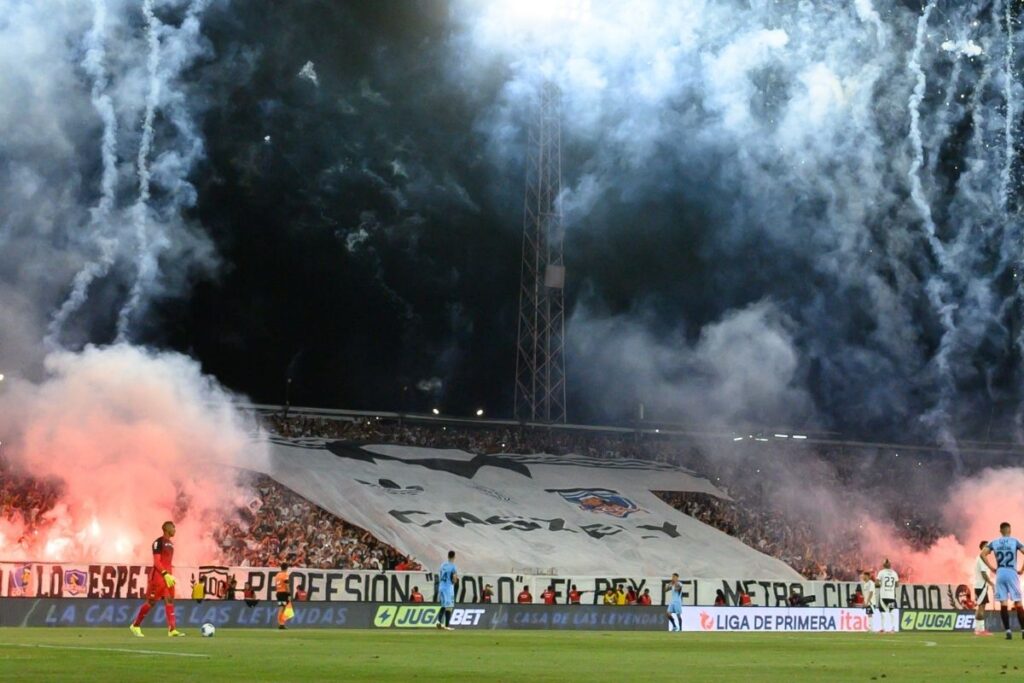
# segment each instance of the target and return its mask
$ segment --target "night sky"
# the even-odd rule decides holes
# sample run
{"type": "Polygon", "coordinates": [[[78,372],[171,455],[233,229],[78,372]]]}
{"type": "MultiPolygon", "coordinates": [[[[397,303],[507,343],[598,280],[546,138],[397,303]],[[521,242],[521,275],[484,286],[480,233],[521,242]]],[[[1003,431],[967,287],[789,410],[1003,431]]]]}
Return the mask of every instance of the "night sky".
{"type": "Polygon", "coordinates": [[[225,78],[211,95],[214,104],[204,126],[210,157],[198,175],[200,200],[196,212],[228,267],[195,288],[191,297],[163,305],[155,336],[203,360],[204,369],[258,401],[283,403],[285,380],[292,377],[292,404],[373,409],[424,409],[436,405],[463,415],[480,406],[500,415],[510,410],[520,243],[522,181],[512,180],[481,155],[485,133],[474,129],[475,107],[444,74],[442,54],[449,31],[444,4],[399,2],[367,3],[268,3],[265,12],[244,13],[222,28],[225,41],[254,55],[250,73],[225,78]],[[320,88],[295,76],[307,59],[315,62],[320,88]],[[436,377],[445,382],[441,393],[416,390],[417,383],[436,377]],[[361,229],[368,231],[364,241],[348,246],[361,229]]]}
{"type": "MultiPolygon", "coordinates": [[[[291,377],[291,404],[346,408],[427,410],[438,405],[448,414],[469,415],[479,407],[502,418],[511,414],[525,172],[523,157],[497,161],[485,154],[490,132],[478,124],[482,109],[497,97],[504,73],[498,64],[482,88],[469,91],[447,72],[452,9],[445,2],[398,2],[269,4],[265,12],[242,13],[209,35],[253,56],[253,61],[218,82],[204,126],[209,158],[196,175],[200,201],[195,214],[212,236],[225,266],[214,279],[198,283],[187,299],[162,303],[151,339],[200,358],[205,369],[257,401],[283,403],[286,378],[291,377]],[[295,76],[307,59],[315,62],[319,88],[295,76]],[[363,227],[370,235],[351,249],[348,241],[363,227]],[[442,380],[442,389],[423,390],[433,377],[442,380]]],[[[638,296],[655,295],[666,314],[684,314],[698,328],[715,312],[758,299],[757,293],[711,304],[710,264],[701,262],[699,236],[672,230],[681,216],[689,222],[703,213],[698,190],[686,188],[684,167],[646,198],[611,197],[601,236],[573,233],[565,244],[570,273],[567,299],[569,310],[585,285],[608,312],[629,311],[638,296]]],[[[571,161],[586,163],[586,149],[564,148],[567,181],[574,177],[571,161]]],[[[573,395],[574,419],[602,418],[573,395]]],[[[517,141],[526,145],[525,128],[517,141]]]]}

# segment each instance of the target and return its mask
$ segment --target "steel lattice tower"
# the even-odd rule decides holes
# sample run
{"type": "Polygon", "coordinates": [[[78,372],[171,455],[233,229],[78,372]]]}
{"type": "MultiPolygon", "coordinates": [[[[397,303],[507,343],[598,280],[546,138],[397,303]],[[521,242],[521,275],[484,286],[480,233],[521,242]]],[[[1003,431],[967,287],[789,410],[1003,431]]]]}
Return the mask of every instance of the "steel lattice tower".
{"type": "Polygon", "coordinates": [[[564,361],[564,296],[565,270],[563,256],[563,231],[560,201],[561,185],[561,95],[556,85],[546,81],[540,89],[538,117],[530,127],[527,152],[522,260],[519,304],[514,416],[519,420],[565,423],[566,419],[566,381],[564,361]]]}

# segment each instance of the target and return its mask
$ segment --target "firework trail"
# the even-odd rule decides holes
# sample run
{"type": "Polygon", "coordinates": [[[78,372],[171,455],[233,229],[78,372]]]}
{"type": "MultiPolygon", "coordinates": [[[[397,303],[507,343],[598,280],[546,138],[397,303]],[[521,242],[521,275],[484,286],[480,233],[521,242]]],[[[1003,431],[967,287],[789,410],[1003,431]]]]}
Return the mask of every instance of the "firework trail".
{"type": "Polygon", "coordinates": [[[74,277],[69,295],[50,321],[44,343],[51,349],[59,344],[59,337],[67,321],[86,301],[89,286],[98,278],[104,277],[109,271],[115,260],[116,239],[110,235],[108,226],[114,205],[118,175],[117,166],[117,118],[112,100],[108,92],[109,78],[106,68],[107,53],[106,41],[107,8],[105,0],[93,0],[93,25],[86,37],[86,52],[82,65],[92,80],[91,101],[103,124],[103,131],[101,140],[102,172],[100,185],[101,193],[98,203],[91,211],[90,229],[96,232],[95,239],[99,252],[99,258],[86,264],[74,277]]]}
{"type": "Polygon", "coordinates": [[[137,158],[137,170],[139,181],[139,193],[137,201],[131,210],[135,229],[136,257],[136,276],[127,300],[119,313],[117,324],[117,340],[122,341],[127,339],[132,318],[138,308],[147,285],[155,276],[157,267],[157,257],[152,248],[149,232],[150,169],[149,160],[154,134],[154,119],[160,99],[161,83],[159,75],[160,59],[160,49],[159,22],[154,13],[152,0],[144,0],[142,10],[146,23],[146,33],[149,50],[147,59],[148,91],[141,138],[137,158]]]}
{"type": "Polygon", "coordinates": [[[1005,20],[1006,42],[1004,70],[1005,124],[1004,138],[1005,152],[1000,197],[1000,201],[1005,211],[1009,211],[1013,164],[1016,156],[1014,131],[1016,114],[1014,91],[1015,82],[1014,77],[1014,31],[1013,0],[1007,0],[1005,8],[1005,20]]]}

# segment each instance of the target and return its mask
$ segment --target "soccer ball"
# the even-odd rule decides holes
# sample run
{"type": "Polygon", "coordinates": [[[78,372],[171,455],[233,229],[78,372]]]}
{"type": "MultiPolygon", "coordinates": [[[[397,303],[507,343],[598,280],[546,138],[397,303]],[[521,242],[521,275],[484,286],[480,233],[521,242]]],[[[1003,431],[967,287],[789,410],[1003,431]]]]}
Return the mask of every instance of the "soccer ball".
{"type": "Polygon", "coordinates": [[[212,637],[215,635],[216,629],[214,625],[210,623],[205,623],[200,627],[200,632],[202,637],[212,637]]]}

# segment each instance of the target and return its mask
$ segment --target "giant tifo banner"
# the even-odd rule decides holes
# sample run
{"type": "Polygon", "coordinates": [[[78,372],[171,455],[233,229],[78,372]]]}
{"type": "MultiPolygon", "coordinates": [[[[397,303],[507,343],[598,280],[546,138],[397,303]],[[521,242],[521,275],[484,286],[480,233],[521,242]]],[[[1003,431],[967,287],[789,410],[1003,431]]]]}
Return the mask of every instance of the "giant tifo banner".
{"type": "Polygon", "coordinates": [[[801,577],[791,567],[669,506],[651,491],[700,492],[728,498],[708,481],[674,465],[627,459],[606,460],[570,455],[474,455],[462,451],[274,437],[266,474],[338,517],[369,531],[377,538],[431,566],[438,566],[449,548],[459,553],[458,565],[467,572],[500,573],[514,572],[591,575],[601,571],[629,577],[676,572],[694,577],[753,576],[778,580],[797,580],[801,577]]]}
{"type": "MultiPolygon", "coordinates": [[[[109,564],[0,563],[0,598],[44,598],[139,599],[145,594],[148,566],[109,564]]],[[[456,593],[457,603],[480,603],[485,585],[491,585],[495,604],[512,604],[525,587],[538,603],[542,592],[552,585],[558,604],[568,603],[568,592],[574,584],[583,594],[583,604],[598,605],[606,589],[621,586],[641,594],[648,590],[655,605],[665,604],[666,577],[636,576],[560,576],[462,574],[456,593]]],[[[309,602],[408,602],[415,587],[430,601],[435,600],[435,575],[428,572],[389,572],[300,569],[291,570],[292,592],[302,591],[309,602]]],[[[777,607],[786,606],[791,595],[814,599],[809,604],[816,608],[846,608],[856,592],[857,584],[850,582],[683,578],[683,604],[689,606],[712,605],[719,590],[729,605],[738,605],[741,593],[746,592],[755,606],[777,607]]],[[[235,599],[242,599],[242,588],[249,584],[257,600],[268,601],[273,598],[272,580],[277,568],[201,567],[175,567],[179,599],[188,599],[193,583],[202,583],[207,600],[225,600],[232,577],[236,588],[235,599]]],[[[972,594],[965,585],[905,584],[898,587],[898,608],[925,610],[973,609],[972,594]]]]}

